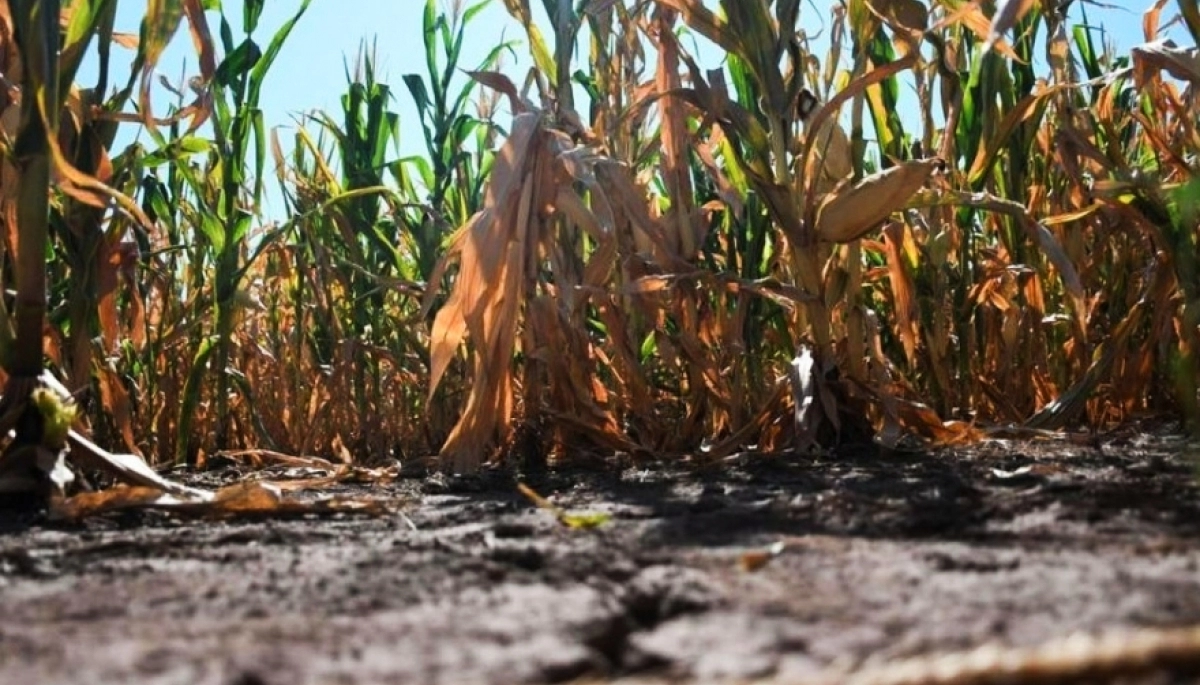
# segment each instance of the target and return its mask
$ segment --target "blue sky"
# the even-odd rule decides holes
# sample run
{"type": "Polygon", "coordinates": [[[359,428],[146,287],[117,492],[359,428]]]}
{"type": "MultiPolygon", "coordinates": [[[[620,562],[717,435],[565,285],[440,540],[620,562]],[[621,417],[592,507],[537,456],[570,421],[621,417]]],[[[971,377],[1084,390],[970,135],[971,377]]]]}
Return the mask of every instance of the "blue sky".
{"type": "MultiPolygon", "coordinates": [[[[410,97],[401,80],[403,73],[425,73],[421,23],[424,0],[312,0],[267,78],[261,99],[268,127],[293,126],[297,114],[318,109],[338,113],[338,100],[345,87],[345,62],[356,57],[362,41],[377,41],[377,72],[382,81],[391,85],[397,98],[394,109],[401,113],[403,154],[412,154],[423,149],[420,129],[410,97]]],[[[461,66],[472,69],[502,37],[523,39],[521,27],[505,13],[501,0],[493,0],[468,28],[461,66]]],[[[1142,42],[1142,13],[1152,0],[1115,1],[1110,4],[1123,6],[1106,9],[1087,5],[1089,23],[1103,25],[1120,51],[1142,42]]],[[[159,63],[159,71],[175,82],[181,72],[195,74],[195,60],[191,58],[191,42],[182,30],[159,63]]],[[[300,4],[297,0],[268,0],[256,38],[264,45],[300,4]]],[[[136,33],[146,4],[132,0],[121,0],[116,30],[136,33]]],[[[819,16],[816,8],[828,4],[813,0],[802,5],[802,24],[816,33],[828,16],[819,16]]],[[[517,50],[524,64],[509,64],[508,72],[518,83],[528,67],[523,46],[517,50]]],[[[716,50],[705,50],[699,55],[702,68],[717,67],[721,57],[716,50]]],[[[225,0],[237,36],[242,5],[236,0],[225,0]]],[[[120,135],[119,145],[129,142],[138,132],[131,124],[120,135]]],[[[94,65],[85,65],[81,78],[85,86],[94,76],[94,65]]],[[[119,48],[113,52],[118,65],[133,55],[119,48]]],[[[530,0],[536,16],[544,18],[540,0],[530,0]]],[[[1071,17],[1078,23],[1081,1],[1076,0],[1071,17]]],[[[168,101],[163,97],[156,106],[156,111],[164,111],[168,101]]],[[[438,0],[441,7],[448,7],[450,0],[438,0]]],[[[1163,18],[1173,14],[1173,1],[1163,18]]],[[[1179,40],[1179,30],[1170,32],[1179,40]]]]}

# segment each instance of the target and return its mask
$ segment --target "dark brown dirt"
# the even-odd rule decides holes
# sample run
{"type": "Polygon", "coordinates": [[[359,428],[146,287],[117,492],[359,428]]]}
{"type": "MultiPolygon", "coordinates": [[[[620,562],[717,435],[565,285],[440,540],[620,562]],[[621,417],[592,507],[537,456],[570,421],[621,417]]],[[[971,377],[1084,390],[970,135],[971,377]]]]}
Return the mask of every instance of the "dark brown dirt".
{"type": "MultiPolygon", "coordinates": [[[[255,522],[190,521],[159,513],[124,514],[68,528],[11,517],[0,525],[0,683],[159,683],[242,685],[341,683],[534,683],[606,678],[717,680],[771,677],[790,682],[902,658],[993,643],[1030,648],[1074,633],[1200,625],[1200,490],[1183,441],[1143,435],[1086,447],[1063,442],[996,443],[959,453],[746,457],[717,468],[637,468],[546,474],[528,482],[566,509],[610,513],[612,521],[596,530],[569,530],[515,492],[512,475],[449,485],[428,479],[403,480],[375,492],[410,498],[401,516],[255,522]],[[784,548],[757,572],[743,569],[744,555],[778,543],[784,548]]],[[[1191,682],[1184,666],[1152,682],[1191,682]]]]}

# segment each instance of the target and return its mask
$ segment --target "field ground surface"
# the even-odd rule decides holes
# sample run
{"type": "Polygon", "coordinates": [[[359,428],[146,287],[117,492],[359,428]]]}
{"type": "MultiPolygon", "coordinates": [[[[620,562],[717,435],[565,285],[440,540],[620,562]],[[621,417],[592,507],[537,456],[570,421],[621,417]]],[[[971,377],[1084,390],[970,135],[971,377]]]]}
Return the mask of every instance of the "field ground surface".
{"type": "MultiPolygon", "coordinates": [[[[1152,430],[1077,441],[999,441],[953,451],[870,454],[849,450],[825,456],[742,455],[710,467],[642,464],[526,474],[523,481],[566,511],[610,515],[599,528],[571,529],[516,491],[516,475],[496,473],[470,482],[415,476],[375,486],[337,486],[345,492],[392,498],[401,503],[389,516],[211,521],[147,511],[99,516],[69,527],[9,513],[0,526],[0,683],[287,685],[358,683],[508,684],[619,680],[634,682],[852,682],[897,682],[986,683],[1007,667],[1022,681],[1200,682],[1200,490],[1185,442],[1152,430]],[[957,660],[933,656],[983,647],[1009,649],[957,660]],[[1100,636],[1101,640],[1046,647],[1074,635],[1100,636]]],[[[218,471],[190,477],[193,484],[210,485],[242,475],[218,471]]]]}

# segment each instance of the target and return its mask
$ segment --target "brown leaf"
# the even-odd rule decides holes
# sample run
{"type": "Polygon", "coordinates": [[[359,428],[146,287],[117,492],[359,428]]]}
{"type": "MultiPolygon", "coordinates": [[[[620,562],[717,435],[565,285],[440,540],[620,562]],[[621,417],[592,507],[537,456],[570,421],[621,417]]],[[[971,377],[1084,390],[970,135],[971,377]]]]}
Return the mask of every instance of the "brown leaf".
{"type": "Polygon", "coordinates": [[[129,393],[122,382],[120,376],[111,369],[106,367],[101,367],[98,371],[98,378],[102,405],[118,428],[126,447],[134,455],[141,456],[134,433],[132,402],[129,393]]]}
{"type": "Polygon", "coordinates": [[[755,572],[762,569],[772,560],[781,554],[785,550],[786,546],[784,542],[780,541],[762,549],[749,551],[742,554],[739,558],[739,565],[742,570],[746,572],[755,572]]]}
{"type": "Polygon", "coordinates": [[[1143,89],[1147,82],[1156,77],[1160,71],[1166,71],[1175,78],[1195,84],[1200,84],[1200,51],[1197,47],[1181,48],[1168,38],[1133,47],[1131,53],[1133,64],[1134,81],[1139,90],[1143,89]]]}
{"type": "Polygon", "coordinates": [[[1022,18],[1033,6],[1033,0],[998,0],[996,10],[991,23],[983,50],[986,55],[1022,18]]]}
{"type": "Polygon", "coordinates": [[[919,338],[919,309],[916,299],[916,286],[913,282],[906,253],[912,244],[912,235],[906,224],[892,222],[884,230],[889,278],[893,299],[895,326],[905,351],[905,356],[911,369],[917,365],[916,351],[919,338]]]}
{"type": "MultiPolygon", "coordinates": [[[[685,99],[667,96],[659,100],[659,128],[661,177],[672,204],[667,222],[672,229],[672,244],[676,253],[686,259],[691,258],[703,240],[703,226],[696,219],[690,164],[690,150],[692,143],[688,128],[688,115],[685,99]]],[[[661,10],[655,13],[653,35],[657,38],[658,54],[655,81],[659,93],[673,93],[683,87],[679,69],[680,51],[673,32],[674,12],[661,10]]]]}
{"type": "Polygon", "coordinates": [[[519,93],[515,85],[509,77],[502,73],[493,71],[466,71],[469,76],[481,84],[499,92],[508,98],[511,110],[514,115],[524,114],[530,112],[532,108],[519,93]]]}

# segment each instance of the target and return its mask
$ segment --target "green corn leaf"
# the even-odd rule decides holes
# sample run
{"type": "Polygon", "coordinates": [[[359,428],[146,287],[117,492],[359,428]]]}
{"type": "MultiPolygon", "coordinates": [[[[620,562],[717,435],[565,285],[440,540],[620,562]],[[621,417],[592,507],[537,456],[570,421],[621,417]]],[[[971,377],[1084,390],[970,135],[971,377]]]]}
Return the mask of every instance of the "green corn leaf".
{"type": "Polygon", "coordinates": [[[184,386],[182,402],[179,415],[179,432],[181,439],[177,441],[175,457],[178,463],[183,463],[189,455],[192,431],[191,427],[200,402],[204,376],[206,375],[209,360],[214,349],[215,338],[210,336],[201,343],[193,360],[184,386]]]}
{"type": "Polygon", "coordinates": [[[227,54],[218,66],[215,75],[216,83],[223,87],[230,88],[240,93],[244,87],[246,77],[261,60],[262,54],[260,47],[251,38],[247,38],[236,48],[227,54]]]}
{"type": "Polygon", "coordinates": [[[1077,49],[1079,61],[1085,69],[1089,79],[1099,79],[1103,71],[1092,41],[1089,28],[1084,24],[1073,28],[1073,37],[1077,49]]]}
{"type": "Polygon", "coordinates": [[[406,74],[402,78],[414,100],[418,113],[421,118],[425,117],[429,110],[430,104],[430,98],[424,81],[418,74],[406,74]]]}
{"type": "Polygon", "coordinates": [[[253,224],[254,216],[248,212],[240,210],[236,220],[232,222],[232,230],[225,244],[231,246],[240,245],[242,240],[247,236],[253,224]]]}
{"type": "Polygon", "coordinates": [[[227,19],[223,15],[221,18],[219,33],[221,38],[223,51],[227,54],[233,51],[235,47],[232,28],[227,19]]]}
{"type": "Polygon", "coordinates": [[[432,100],[439,109],[443,106],[444,98],[440,88],[438,59],[437,58],[437,29],[439,20],[433,0],[427,0],[423,16],[423,40],[425,51],[427,73],[433,88],[432,100]]]}
{"type": "Polygon", "coordinates": [[[225,233],[222,225],[217,216],[208,212],[202,212],[199,218],[199,227],[201,231],[213,247],[214,252],[220,253],[224,248],[226,243],[225,238],[225,233]]]}
{"type": "Polygon", "coordinates": [[[147,176],[141,184],[142,210],[153,219],[161,221],[174,215],[174,209],[169,201],[167,187],[152,176],[147,176]]]}
{"type": "Polygon", "coordinates": [[[263,171],[265,167],[267,137],[266,136],[264,119],[262,111],[258,109],[253,109],[251,115],[253,125],[254,145],[253,153],[254,157],[254,198],[256,203],[262,194],[263,178],[263,171]]]}
{"type": "Polygon", "coordinates": [[[186,135],[176,140],[154,152],[146,155],[142,158],[142,165],[152,168],[168,163],[174,163],[182,161],[196,154],[204,154],[211,151],[212,145],[209,140],[195,135],[186,135]]]}
{"type": "Polygon", "coordinates": [[[465,26],[469,24],[481,11],[485,9],[491,4],[491,0],[481,0],[481,1],[469,7],[463,12],[462,19],[462,24],[465,26]]]}
{"type": "Polygon", "coordinates": [[[465,114],[457,117],[453,124],[452,135],[450,141],[455,148],[459,149],[463,143],[467,141],[475,130],[481,123],[478,119],[465,114]]]}
{"type": "Polygon", "coordinates": [[[178,0],[149,0],[141,28],[139,51],[148,67],[154,67],[178,29],[184,15],[183,3],[178,0]]]}
{"type": "Polygon", "coordinates": [[[245,33],[250,34],[256,30],[262,13],[265,6],[265,0],[243,0],[243,29],[245,33]]]}
{"type": "Polygon", "coordinates": [[[399,168],[414,168],[425,190],[433,187],[435,183],[435,176],[433,168],[426,158],[419,156],[411,156],[400,160],[399,168]]]}
{"type": "MultiPolygon", "coordinates": [[[[899,93],[898,79],[894,75],[867,90],[873,122],[878,140],[881,158],[884,167],[888,166],[887,157],[901,158],[900,142],[904,135],[903,126],[898,115],[899,93]]],[[[892,43],[883,29],[879,28],[868,46],[868,53],[873,65],[882,66],[894,62],[895,52],[892,43]]]]}
{"type": "Polygon", "coordinates": [[[75,75],[92,39],[104,24],[111,24],[111,17],[115,12],[117,0],[78,0],[71,5],[68,25],[63,39],[59,61],[59,83],[69,84],[75,80],[75,75]]]}
{"type": "Polygon", "coordinates": [[[534,22],[527,0],[504,0],[505,5],[511,15],[520,22],[526,33],[535,67],[553,84],[558,84],[555,58],[539,28],[534,22]]]}
{"type": "Polygon", "coordinates": [[[261,90],[262,84],[268,71],[277,57],[284,43],[296,24],[303,15],[310,4],[312,0],[302,0],[300,6],[294,15],[280,27],[272,38],[264,54],[255,64],[251,74],[248,101],[251,106],[257,107],[261,90]]]}

